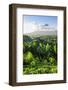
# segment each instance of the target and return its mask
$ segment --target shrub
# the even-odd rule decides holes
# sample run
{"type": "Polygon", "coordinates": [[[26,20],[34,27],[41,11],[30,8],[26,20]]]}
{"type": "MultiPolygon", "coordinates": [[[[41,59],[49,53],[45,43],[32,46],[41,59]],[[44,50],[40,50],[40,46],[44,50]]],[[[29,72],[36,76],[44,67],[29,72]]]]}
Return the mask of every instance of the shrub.
{"type": "Polygon", "coordinates": [[[25,53],[23,57],[24,57],[24,61],[25,63],[29,63],[34,59],[33,54],[29,51],[25,53]]]}

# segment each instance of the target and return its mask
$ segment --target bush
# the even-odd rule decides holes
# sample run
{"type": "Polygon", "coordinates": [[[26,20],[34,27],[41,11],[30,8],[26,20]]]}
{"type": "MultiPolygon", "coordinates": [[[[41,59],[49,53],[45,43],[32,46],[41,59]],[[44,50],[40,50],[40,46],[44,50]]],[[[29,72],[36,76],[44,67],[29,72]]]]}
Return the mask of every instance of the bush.
{"type": "Polygon", "coordinates": [[[34,60],[29,64],[33,67],[36,66],[36,61],[34,60]]]}
{"type": "Polygon", "coordinates": [[[34,58],[32,53],[29,51],[25,53],[24,56],[24,62],[30,64],[31,60],[32,62],[34,58]]]}

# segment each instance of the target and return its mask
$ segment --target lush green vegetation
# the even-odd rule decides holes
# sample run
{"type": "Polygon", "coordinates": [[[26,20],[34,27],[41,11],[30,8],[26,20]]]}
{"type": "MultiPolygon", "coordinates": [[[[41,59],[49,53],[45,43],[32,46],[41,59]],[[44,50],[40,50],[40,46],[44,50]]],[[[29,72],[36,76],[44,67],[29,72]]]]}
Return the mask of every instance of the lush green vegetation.
{"type": "Polygon", "coordinates": [[[23,57],[23,73],[26,74],[40,74],[53,73],[57,73],[57,37],[55,36],[46,36],[32,37],[24,35],[23,38],[23,54],[24,52],[23,57]]]}

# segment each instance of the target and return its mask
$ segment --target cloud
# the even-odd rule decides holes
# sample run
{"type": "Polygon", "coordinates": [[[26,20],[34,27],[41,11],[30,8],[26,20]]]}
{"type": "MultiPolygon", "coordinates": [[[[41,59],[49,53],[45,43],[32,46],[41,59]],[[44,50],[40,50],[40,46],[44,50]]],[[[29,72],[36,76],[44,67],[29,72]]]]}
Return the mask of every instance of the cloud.
{"type": "Polygon", "coordinates": [[[25,34],[26,33],[30,33],[36,31],[38,29],[38,25],[34,22],[24,22],[24,28],[23,33],[25,34]]]}

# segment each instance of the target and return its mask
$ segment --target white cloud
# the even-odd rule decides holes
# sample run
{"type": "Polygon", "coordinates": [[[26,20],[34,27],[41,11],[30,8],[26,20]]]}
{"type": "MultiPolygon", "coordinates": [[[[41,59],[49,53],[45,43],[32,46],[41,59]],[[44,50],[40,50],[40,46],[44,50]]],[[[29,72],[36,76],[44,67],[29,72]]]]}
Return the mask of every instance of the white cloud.
{"type": "Polygon", "coordinates": [[[38,30],[38,26],[37,23],[33,22],[24,22],[24,28],[23,33],[25,34],[26,33],[30,33],[35,31],[38,30]]]}

